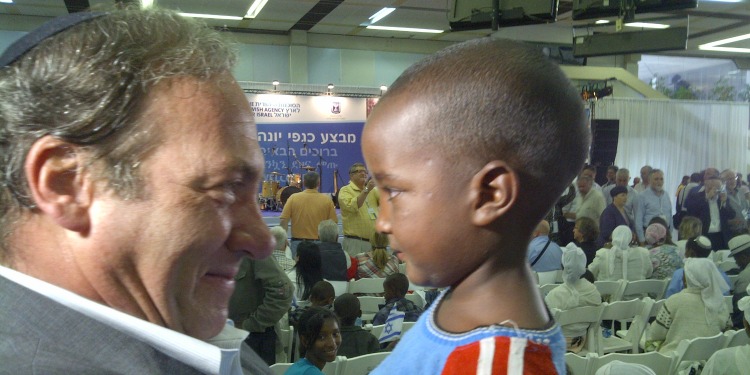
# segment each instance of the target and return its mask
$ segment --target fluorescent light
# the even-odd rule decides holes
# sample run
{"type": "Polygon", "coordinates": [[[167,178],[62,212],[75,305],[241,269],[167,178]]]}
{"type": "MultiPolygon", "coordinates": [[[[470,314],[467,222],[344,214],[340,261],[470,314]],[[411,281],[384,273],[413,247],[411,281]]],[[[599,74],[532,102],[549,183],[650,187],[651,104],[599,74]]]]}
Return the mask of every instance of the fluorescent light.
{"type": "Polygon", "coordinates": [[[13,0],[0,0],[0,3],[4,3],[11,4],[13,3],[13,0]]]}
{"type": "Polygon", "coordinates": [[[445,30],[428,29],[416,28],[398,27],[378,26],[371,25],[366,27],[368,29],[380,30],[393,31],[415,32],[422,33],[443,33],[445,30]]]}
{"type": "Polygon", "coordinates": [[[373,24],[377,22],[391,13],[396,9],[392,7],[385,7],[368,18],[370,19],[370,24],[373,24]]]}
{"type": "Polygon", "coordinates": [[[665,29],[670,27],[670,25],[652,23],[638,22],[632,22],[630,23],[626,23],[623,25],[631,27],[647,28],[660,29],[665,29]]]}
{"type": "Polygon", "coordinates": [[[607,24],[611,22],[608,20],[600,19],[602,20],[598,20],[594,23],[597,24],[607,24]]]}
{"type": "Polygon", "coordinates": [[[141,7],[142,9],[146,9],[152,7],[153,5],[154,0],[141,0],[141,7]]]}
{"type": "Polygon", "coordinates": [[[255,18],[263,8],[266,4],[268,0],[254,0],[247,12],[245,16],[245,18],[255,18]]]}
{"type": "Polygon", "coordinates": [[[700,50],[706,50],[727,52],[746,53],[750,53],[750,48],[726,47],[720,47],[720,46],[731,43],[747,39],[750,39],[750,34],[746,34],[738,36],[720,40],[701,45],[699,47],[700,50]]]}
{"type": "Polygon", "coordinates": [[[744,1],[742,0],[701,0],[701,2],[715,2],[732,3],[738,3],[744,1]]]}
{"type": "Polygon", "coordinates": [[[209,14],[184,13],[178,13],[181,15],[186,17],[199,18],[219,19],[226,20],[241,20],[244,18],[237,16],[213,15],[209,14]]]}

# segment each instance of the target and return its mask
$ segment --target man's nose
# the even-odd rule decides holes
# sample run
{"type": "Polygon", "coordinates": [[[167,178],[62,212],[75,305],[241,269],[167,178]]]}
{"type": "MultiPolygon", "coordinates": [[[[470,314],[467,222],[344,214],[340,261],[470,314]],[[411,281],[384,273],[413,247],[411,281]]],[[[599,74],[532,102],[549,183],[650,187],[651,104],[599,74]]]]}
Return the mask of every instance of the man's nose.
{"type": "Polygon", "coordinates": [[[249,204],[245,203],[234,209],[232,228],[227,243],[227,245],[230,251],[242,252],[254,259],[263,259],[270,255],[275,245],[275,241],[266,224],[264,223],[257,204],[253,203],[249,204]]]}

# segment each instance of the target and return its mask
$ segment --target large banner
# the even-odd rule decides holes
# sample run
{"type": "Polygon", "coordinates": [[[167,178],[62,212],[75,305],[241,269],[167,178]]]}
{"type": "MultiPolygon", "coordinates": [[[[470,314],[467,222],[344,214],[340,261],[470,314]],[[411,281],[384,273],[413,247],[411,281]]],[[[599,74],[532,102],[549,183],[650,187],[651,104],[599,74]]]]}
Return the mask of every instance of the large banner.
{"type": "Polygon", "coordinates": [[[265,158],[265,181],[278,181],[280,187],[287,186],[289,179],[297,179],[312,169],[321,175],[321,186],[320,191],[329,193],[334,191],[334,179],[339,173],[338,189],[348,183],[348,169],[354,162],[364,162],[361,152],[360,139],[367,112],[367,99],[326,96],[302,96],[267,94],[246,94],[255,114],[257,125],[259,142],[265,158]]]}

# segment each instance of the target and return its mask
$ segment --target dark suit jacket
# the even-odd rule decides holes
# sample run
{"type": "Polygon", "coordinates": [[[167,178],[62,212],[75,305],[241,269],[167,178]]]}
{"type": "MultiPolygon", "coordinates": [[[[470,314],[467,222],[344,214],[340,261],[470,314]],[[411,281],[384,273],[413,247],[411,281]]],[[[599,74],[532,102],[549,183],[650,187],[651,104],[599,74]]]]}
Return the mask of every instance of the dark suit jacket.
{"type": "MultiPolygon", "coordinates": [[[[710,211],[705,192],[694,193],[694,197],[690,200],[686,202],[687,214],[699,218],[702,223],[702,234],[706,235],[708,232],[710,224],[710,211]]],[[[720,201],[719,204],[719,209],[721,230],[725,243],[727,243],[731,237],[731,232],[728,223],[729,219],[735,216],[735,211],[731,208],[727,202],[722,206],[720,201]]]]}
{"type": "Polygon", "coordinates": [[[596,242],[597,246],[600,248],[607,242],[609,242],[611,234],[616,227],[622,225],[628,226],[633,230],[632,224],[628,223],[616,207],[612,204],[609,204],[601,214],[599,222],[600,234],[596,242]]]}
{"type": "Polygon", "coordinates": [[[0,374],[157,374],[201,374],[197,370],[120,331],[71,309],[0,276],[0,374]]]}

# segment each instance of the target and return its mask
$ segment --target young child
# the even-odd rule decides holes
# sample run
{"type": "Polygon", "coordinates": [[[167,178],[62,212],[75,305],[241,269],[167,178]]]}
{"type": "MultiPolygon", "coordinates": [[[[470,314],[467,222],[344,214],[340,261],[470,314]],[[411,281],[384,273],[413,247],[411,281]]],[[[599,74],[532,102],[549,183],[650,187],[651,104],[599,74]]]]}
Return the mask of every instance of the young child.
{"type": "Polygon", "coordinates": [[[533,230],[581,168],[588,150],[590,135],[585,125],[582,99],[555,63],[546,59],[540,51],[513,41],[481,38],[446,48],[407,69],[380,100],[369,117],[362,136],[363,155],[382,195],[375,229],[389,235],[391,246],[407,264],[407,274],[415,284],[433,287],[448,287],[421,317],[373,374],[426,374],[477,373],[477,367],[484,373],[565,374],[565,340],[545,307],[526,260],[526,250],[533,230]]]}
{"type": "Polygon", "coordinates": [[[386,303],[376,314],[373,318],[372,325],[381,325],[385,323],[392,308],[396,305],[397,310],[405,313],[404,322],[416,322],[423,310],[411,301],[406,299],[405,297],[409,287],[409,281],[406,275],[399,273],[388,275],[383,282],[384,292],[384,296],[386,303]]]}
{"type": "Polygon", "coordinates": [[[359,301],[357,297],[349,293],[345,293],[335,299],[334,304],[334,311],[339,318],[341,325],[340,329],[342,341],[337,354],[351,358],[379,351],[380,346],[377,338],[369,332],[356,325],[355,322],[362,314],[359,301]]]}
{"type": "Polygon", "coordinates": [[[323,280],[316,283],[311,290],[309,302],[311,303],[306,306],[302,306],[290,311],[289,316],[289,324],[293,326],[297,327],[299,321],[304,312],[311,307],[322,307],[328,309],[329,311],[333,311],[333,307],[332,305],[334,301],[335,295],[334,287],[328,282],[323,280]]]}
{"type": "Polygon", "coordinates": [[[284,375],[323,375],[322,370],[327,362],[331,362],[335,361],[337,355],[337,351],[341,343],[341,338],[338,319],[334,313],[327,309],[319,307],[311,307],[304,312],[301,317],[299,323],[299,336],[301,344],[301,349],[303,357],[299,360],[286,371],[284,375]]]}

